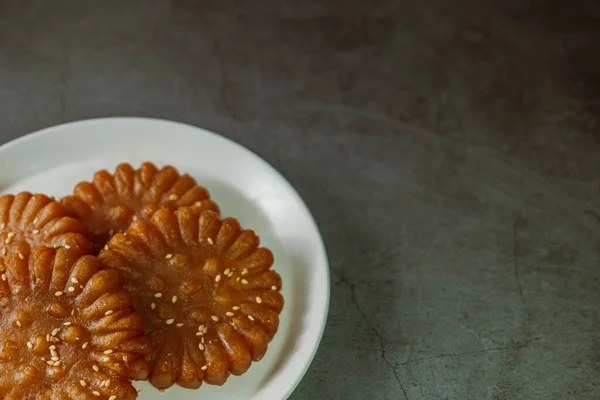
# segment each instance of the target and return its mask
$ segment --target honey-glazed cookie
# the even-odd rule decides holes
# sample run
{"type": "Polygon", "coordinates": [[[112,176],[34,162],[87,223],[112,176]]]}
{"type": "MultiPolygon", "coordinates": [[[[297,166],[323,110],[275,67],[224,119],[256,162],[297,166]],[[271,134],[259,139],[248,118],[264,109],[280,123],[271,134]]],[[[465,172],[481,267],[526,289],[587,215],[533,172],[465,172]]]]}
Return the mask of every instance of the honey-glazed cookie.
{"type": "Polygon", "coordinates": [[[150,368],[145,359],[150,350],[149,340],[144,336],[145,324],[141,316],[133,311],[132,297],[122,286],[123,280],[118,271],[106,268],[96,257],[89,255],[81,256],[77,249],[36,247],[29,254],[29,247],[23,242],[13,254],[0,259],[0,398],[6,400],[135,399],[138,393],[131,384],[131,379],[146,379],[150,368]]]}
{"type": "Polygon", "coordinates": [[[255,231],[242,229],[235,218],[221,220],[216,212],[207,209],[198,216],[191,208],[181,208],[174,212],[164,209],[157,211],[150,221],[138,220],[131,225],[126,234],[115,234],[99,257],[106,264],[121,271],[125,277],[125,286],[132,293],[136,311],[142,314],[148,325],[147,332],[152,343],[150,382],[159,389],[168,388],[175,383],[187,388],[198,388],[203,381],[221,386],[231,374],[238,375],[245,373],[253,361],[258,361],[264,356],[268,344],[277,331],[284,300],[280,292],[282,283],[280,275],[271,269],[274,260],[271,251],[259,246],[259,237],[255,231]]]}
{"type": "Polygon", "coordinates": [[[66,208],[46,195],[23,192],[16,195],[9,194],[0,196],[0,257],[12,253],[16,247],[22,243],[26,243],[31,247],[42,245],[53,247],[79,248],[82,252],[87,253],[91,251],[91,246],[85,235],[85,229],[80,221],[72,217],[66,208]]]}
{"type": "Polygon", "coordinates": [[[105,170],[96,172],[91,182],[81,182],[74,188],[74,194],[63,198],[61,202],[81,220],[87,229],[88,236],[97,252],[102,248],[114,233],[124,232],[135,218],[149,219],[158,208],[166,208],[173,211],[179,207],[189,206],[197,210],[211,209],[218,212],[219,208],[210,198],[208,190],[198,185],[192,177],[186,174],[181,175],[174,167],[168,165],[158,169],[153,163],[145,162],[137,170],[127,163],[118,164],[113,175],[105,170]]]}

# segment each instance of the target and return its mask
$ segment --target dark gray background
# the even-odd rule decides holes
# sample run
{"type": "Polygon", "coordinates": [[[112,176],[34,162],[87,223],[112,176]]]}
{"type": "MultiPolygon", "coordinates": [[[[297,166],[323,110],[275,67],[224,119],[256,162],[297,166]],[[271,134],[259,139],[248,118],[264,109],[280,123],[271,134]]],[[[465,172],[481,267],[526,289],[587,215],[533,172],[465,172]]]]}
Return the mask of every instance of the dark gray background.
{"type": "Polygon", "coordinates": [[[48,1],[0,0],[0,142],[6,142],[29,132],[61,122],[100,116],[128,115],[161,117],[198,125],[234,139],[267,159],[293,183],[311,208],[322,231],[331,261],[332,295],[329,321],[317,359],[291,399],[600,399],[600,198],[600,127],[596,121],[600,106],[600,1],[381,0],[331,0],[232,1],[150,0],[48,1]]]}

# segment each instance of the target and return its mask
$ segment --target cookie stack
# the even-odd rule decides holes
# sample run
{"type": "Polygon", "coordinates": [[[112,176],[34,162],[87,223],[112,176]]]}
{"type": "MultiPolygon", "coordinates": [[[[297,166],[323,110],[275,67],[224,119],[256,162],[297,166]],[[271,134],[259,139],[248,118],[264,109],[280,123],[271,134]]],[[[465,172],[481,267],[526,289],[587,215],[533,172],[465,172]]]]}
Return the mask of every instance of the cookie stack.
{"type": "Polygon", "coordinates": [[[42,194],[23,193],[0,196],[0,399],[15,399],[135,399],[138,395],[131,380],[148,380],[157,389],[166,389],[175,384],[192,389],[199,388],[203,382],[221,386],[231,375],[245,374],[252,362],[261,360],[277,330],[284,301],[281,292],[281,277],[271,268],[274,260],[271,251],[261,246],[256,231],[243,229],[235,218],[221,218],[218,205],[211,199],[208,191],[188,175],[179,173],[173,166],[158,167],[146,161],[138,170],[128,164],[119,164],[113,174],[103,170],[96,173],[92,181],[78,183],[72,195],[57,200],[42,194]]]}

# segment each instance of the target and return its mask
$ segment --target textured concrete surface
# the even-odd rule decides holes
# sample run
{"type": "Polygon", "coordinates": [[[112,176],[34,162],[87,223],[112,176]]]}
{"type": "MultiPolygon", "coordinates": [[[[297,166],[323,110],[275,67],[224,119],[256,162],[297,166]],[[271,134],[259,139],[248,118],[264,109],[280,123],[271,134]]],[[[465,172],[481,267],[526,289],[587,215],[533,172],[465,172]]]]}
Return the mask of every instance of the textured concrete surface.
{"type": "Polygon", "coordinates": [[[330,254],[333,285],[330,318],[320,351],[292,399],[549,399],[599,399],[600,395],[600,128],[597,121],[600,110],[600,5],[597,1],[375,0],[368,2],[333,0],[229,1],[156,0],[48,1],[0,0],[0,141],[4,142],[34,130],[61,122],[97,116],[122,115],[152,116],[184,121],[219,132],[251,148],[277,167],[298,189],[316,216],[330,254]]]}

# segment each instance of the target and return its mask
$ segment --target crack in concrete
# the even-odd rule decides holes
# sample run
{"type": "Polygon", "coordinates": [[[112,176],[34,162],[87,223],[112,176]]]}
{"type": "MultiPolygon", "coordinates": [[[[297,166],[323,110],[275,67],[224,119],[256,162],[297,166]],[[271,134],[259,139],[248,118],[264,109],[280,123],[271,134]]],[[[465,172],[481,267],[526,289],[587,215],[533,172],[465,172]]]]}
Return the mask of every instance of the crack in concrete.
{"type": "Polygon", "coordinates": [[[562,332],[550,333],[551,335],[553,334],[559,337],[566,336],[571,336],[580,334],[585,333],[591,333],[600,331],[600,327],[596,327],[594,328],[584,329],[576,331],[568,332],[562,332]]]}
{"type": "Polygon", "coordinates": [[[521,282],[520,270],[518,261],[517,250],[517,224],[519,219],[517,217],[513,224],[513,256],[514,272],[514,276],[516,281],[521,302],[524,309],[527,315],[527,332],[528,336],[531,336],[531,315],[525,301],[523,290],[521,282]]]}
{"type": "Polygon", "coordinates": [[[67,120],[67,114],[66,110],[67,106],[67,99],[70,77],[71,73],[70,62],[70,44],[67,40],[64,44],[64,51],[62,63],[62,86],[60,94],[59,101],[61,120],[65,123],[67,120]]]}
{"type": "Polygon", "coordinates": [[[600,331],[600,327],[594,327],[596,328],[585,329],[572,332],[550,333],[548,335],[540,336],[528,340],[513,346],[498,347],[479,350],[468,351],[460,353],[442,354],[434,356],[415,359],[404,362],[398,365],[402,366],[423,361],[429,361],[442,358],[451,358],[477,354],[481,354],[489,352],[502,351],[517,349],[523,349],[527,347],[532,343],[541,340],[544,336],[555,335],[559,337],[566,336],[571,336],[579,334],[596,332],[600,331]]]}
{"type": "MultiPolygon", "coordinates": [[[[526,348],[532,343],[540,340],[549,335],[566,336],[570,336],[585,333],[591,333],[600,331],[600,327],[594,327],[571,332],[559,332],[544,334],[517,344],[511,346],[497,347],[480,350],[476,350],[459,353],[440,354],[438,355],[409,360],[399,364],[395,367],[389,360],[386,355],[384,338],[370,322],[366,314],[362,309],[357,299],[355,289],[355,285],[349,282],[347,278],[331,270],[332,275],[337,278],[339,283],[349,287],[351,294],[351,300],[364,321],[380,342],[381,358],[387,364],[394,374],[395,378],[403,393],[405,400],[409,400],[407,393],[397,371],[397,366],[403,366],[424,361],[431,361],[444,358],[451,358],[502,351],[522,349],[526,348]]],[[[518,273],[518,265],[515,257],[516,271],[518,273]]],[[[516,223],[513,234],[516,235],[516,223]]]]}
{"type": "MultiPolygon", "coordinates": [[[[367,325],[373,332],[378,339],[380,343],[381,357],[385,363],[389,366],[393,373],[397,382],[401,389],[403,393],[405,400],[409,400],[407,393],[401,381],[396,369],[386,356],[385,346],[384,339],[374,326],[370,323],[366,315],[362,310],[358,302],[356,297],[355,288],[354,284],[350,284],[351,298],[358,311],[367,325]]],[[[338,277],[341,282],[347,283],[344,278],[338,277]]]]}
{"type": "Polygon", "coordinates": [[[286,169],[282,160],[279,153],[279,149],[276,149],[273,153],[275,160],[279,167],[279,172],[285,177],[289,179],[289,175],[287,173],[286,169]]]}
{"type": "Polygon", "coordinates": [[[241,119],[237,114],[234,109],[229,99],[226,88],[227,83],[229,75],[228,69],[226,64],[224,60],[222,48],[220,42],[217,41],[215,44],[215,52],[218,58],[219,65],[221,72],[221,77],[218,90],[224,106],[226,110],[230,113],[231,117],[236,121],[240,121],[241,119]]]}
{"type": "Polygon", "coordinates": [[[399,365],[406,365],[423,361],[427,361],[439,359],[444,358],[448,358],[459,357],[467,355],[481,354],[489,352],[500,351],[504,351],[514,349],[522,349],[528,347],[530,343],[543,339],[540,335],[539,337],[534,338],[513,346],[500,347],[469,351],[461,353],[441,354],[439,355],[411,360],[404,362],[399,365]]]}

